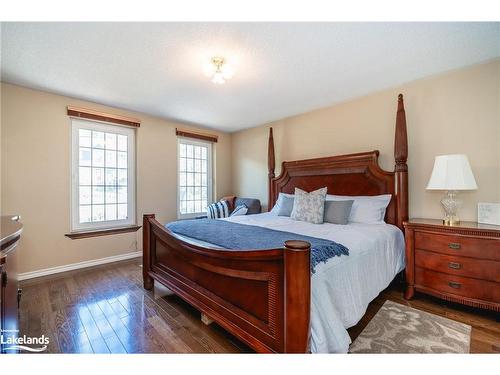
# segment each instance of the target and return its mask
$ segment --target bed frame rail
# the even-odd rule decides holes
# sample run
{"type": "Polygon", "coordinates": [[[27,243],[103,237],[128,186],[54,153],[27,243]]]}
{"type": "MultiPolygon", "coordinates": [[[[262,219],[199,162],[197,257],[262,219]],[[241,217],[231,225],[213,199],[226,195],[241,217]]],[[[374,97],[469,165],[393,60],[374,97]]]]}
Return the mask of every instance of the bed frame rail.
{"type": "Polygon", "coordinates": [[[199,247],[183,241],[155,220],[155,215],[144,215],[143,230],[143,245],[144,257],[143,270],[144,288],[152,290],[155,279],[227,330],[259,352],[274,352],[303,353],[308,351],[310,314],[310,244],[302,241],[286,241],[284,248],[265,250],[229,251],[199,247]]]}

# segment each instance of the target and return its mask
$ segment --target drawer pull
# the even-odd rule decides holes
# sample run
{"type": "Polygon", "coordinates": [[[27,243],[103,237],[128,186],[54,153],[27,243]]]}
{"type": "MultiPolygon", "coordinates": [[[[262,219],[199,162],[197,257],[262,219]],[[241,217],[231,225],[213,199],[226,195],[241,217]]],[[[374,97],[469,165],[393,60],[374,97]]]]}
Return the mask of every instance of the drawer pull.
{"type": "Polygon", "coordinates": [[[458,243],[449,243],[448,246],[449,248],[454,249],[460,249],[461,245],[458,243]]]}
{"type": "Polygon", "coordinates": [[[449,268],[454,269],[461,269],[462,265],[459,263],[453,262],[449,262],[448,265],[449,268]]]}
{"type": "Polygon", "coordinates": [[[453,288],[456,289],[457,289],[461,288],[461,284],[456,282],[449,282],[448,285],[453,288]]]}

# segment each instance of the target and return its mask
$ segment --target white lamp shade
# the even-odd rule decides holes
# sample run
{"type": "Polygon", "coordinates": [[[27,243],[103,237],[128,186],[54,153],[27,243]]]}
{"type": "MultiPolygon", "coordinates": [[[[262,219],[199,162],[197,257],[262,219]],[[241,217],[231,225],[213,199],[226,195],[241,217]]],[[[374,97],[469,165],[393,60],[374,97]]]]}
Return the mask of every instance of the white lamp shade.
{"type": "Polygon", "coordinates": [[[455,154],[453,155],[446,155],[436,156],[432,174],[428,183],[427,188],[429,190],[473,190],[477,189],[477,185],[468,160],[467,156],[462,154],[455,154]]]}

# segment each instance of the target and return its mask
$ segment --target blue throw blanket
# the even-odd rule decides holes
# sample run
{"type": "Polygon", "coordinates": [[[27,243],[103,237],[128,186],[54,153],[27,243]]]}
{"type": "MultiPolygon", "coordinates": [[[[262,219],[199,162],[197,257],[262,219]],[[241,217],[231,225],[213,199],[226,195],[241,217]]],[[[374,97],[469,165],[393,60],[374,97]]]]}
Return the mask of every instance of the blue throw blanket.
{"type": "Polygon", "coordinates": [[[223,220],[205,219],[197,219],[195,220],[184,220],[172,222],[165,225],[169,230],[177,234],[203,241],[228,249],[238,250],[279,248],[284,246],[284,242],[288,240],[300,240],[309,242],[311,245],[311,272],[314,273],[315,267],[321,262],[325,262],[333,256],[349,255],[348,249],[344,246],[333,241],[306,236],[289,232],[274,230],[262,227],[231,222],[223,220]]]}

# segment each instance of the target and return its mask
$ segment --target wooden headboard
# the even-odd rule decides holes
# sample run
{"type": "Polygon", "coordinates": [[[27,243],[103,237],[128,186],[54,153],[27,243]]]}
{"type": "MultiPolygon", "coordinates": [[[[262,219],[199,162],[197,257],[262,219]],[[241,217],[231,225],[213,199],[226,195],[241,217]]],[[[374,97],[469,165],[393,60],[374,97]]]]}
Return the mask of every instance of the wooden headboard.
{"type": "Polygon", "coordinates": [[[407,158],[408,154],[406,122],[403,99],[403,95],[399,93],[396,122],[394,154],[395,160],[395,171],[386,171],[381,168],[378,161],[379,150],[367,152],[295,161],[283,161],[280,176],[274,177],[275,162],[273,131],[270,127],[268,150],[269,190],[269,207],[273,207],[280,192],[287,193],[294,193],[295,186],[309,192],[327,186],[328,194],[345,195],[370,195],[391,194],[392,198],[386,213],[386,222],[397,226],[403,230],[403,221],[408,220],[408,175],[407,158]]]}

